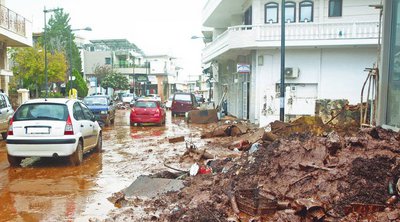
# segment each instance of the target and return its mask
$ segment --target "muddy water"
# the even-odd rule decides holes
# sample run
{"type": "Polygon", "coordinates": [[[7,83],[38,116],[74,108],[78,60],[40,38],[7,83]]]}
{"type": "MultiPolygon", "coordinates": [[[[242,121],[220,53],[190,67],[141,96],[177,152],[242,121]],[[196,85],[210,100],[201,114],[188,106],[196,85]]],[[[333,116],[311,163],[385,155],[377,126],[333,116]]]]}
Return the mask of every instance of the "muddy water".
{"type": "MultiPolygon", "coordinates": [[[[4,141],[0,141],[0,221],[86,221],[90,218],[102,219],[107,217],[108,213],[116,209],[106,198],[130,185],[139,175],[155,173],[166,169],[163,165],[164,161],[175,159],[185,151],[185,142],[173,144],[168,143],[168,137],[172,137],[184,135],[187,140],[192,139],[195,144],[201,146],[200,135],[200,128],[187,125],[181,117],[171,119],[168,112],[166,125],[161,127],[153,126],[129,126],[129,110],[119,110],[114,126],[105,128],[103,132],[103,153],[86,153],[82,166],[75,167],[69,166],[64,159],[48,159],[30,158],[24,160],[21,168],[10,168],[7,161],[4,141]]],[[[168,163],[178,168],[186,168],[191,166],[168,163]]]]}

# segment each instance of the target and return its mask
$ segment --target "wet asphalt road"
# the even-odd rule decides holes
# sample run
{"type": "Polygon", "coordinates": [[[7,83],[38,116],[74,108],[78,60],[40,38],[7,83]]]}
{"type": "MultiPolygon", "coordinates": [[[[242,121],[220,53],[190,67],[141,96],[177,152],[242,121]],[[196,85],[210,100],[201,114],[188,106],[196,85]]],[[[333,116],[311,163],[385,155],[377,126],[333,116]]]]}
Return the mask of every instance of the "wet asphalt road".
{"type": "MultiPolygon", "coordinates": [[[[166,170],[163,164],[164,160],[174,159],[185,151],[185,143],[169,144],[167,138],[184,135],[186,139],[192,137],[194,142],[200,144],[200,128],[189,126],[185,123],[182,117],[172,117],[168,111],[166,125],[161,127],[153,126],[129,126],[129,110],[118,110],[114,126],[103,128],[103,153],[94,152],[86,154],[82,165],[77,167],[69,166],[66,160],[61,158],[55,159],[36,159],[30,158],[24,160],[21,168],[10,168],[7,160],[4,140],[0,142],[0,221],[87,221],[91,218],[103,219],[116,208],[107,198],[131,184],[140,175],[146,175],[166,170]]],[[[180,167],[185,166],[174,165],[180,167]]]]}

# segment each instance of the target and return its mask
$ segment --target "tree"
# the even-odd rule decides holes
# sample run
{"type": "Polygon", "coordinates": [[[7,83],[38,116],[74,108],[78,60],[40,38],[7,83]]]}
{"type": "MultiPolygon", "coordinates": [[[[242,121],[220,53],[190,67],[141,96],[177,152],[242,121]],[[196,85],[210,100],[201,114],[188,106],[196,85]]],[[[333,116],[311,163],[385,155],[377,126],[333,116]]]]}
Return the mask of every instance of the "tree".
{"type": "Polygon", "coordinates": [[[71,81],[68,81],[67,85],[66,85],[68,92],[70,88],[70,83],[72,83],[72,88],[73,88],[77,89],[78,97],[80,97],[82,98],[87,96],[88,92],[88,88],[86,83],[79,72],[76,70],[74,70],[73,75],[74,77],[75,75],[75,80],[71,81]]]}
{"type": "MultiPolygon", "coordinates": [[[[49,51],[53,53],[62,51],[68,59],[68,64],[71,64],[69,53],[72,48],[72,61],[73,69],[79,70],[77,72],[82,72],[82,66],[80,53],[78,48],[74,41],[75,37],[71,30],[71,26],[69,25],[70,19],[69,14],[64,12],[63,10],[55,11],[53,15],[50,17],[46,31],[46,45],[49,51]]],[[[43,44],[43,37],[39,40],[42,46],[43,44]]]]}
{"type": "Polygon", "coordinates": [[[114,91],[117,90],[125,90],[129,89],[129,85],[128,78],[125,76],[119,73],[110,73],[112,74],[108,74],[102,81],[102,87],[108,88],[112,88],[114,91]]]}
{"type": "MultiPolygon", "coordinates": [[[[19,87],[27,88],[31,91],[35,92],[36,97],[39,97],[39,92],[45,88],[44,58],[44,52],[43,48],[36,44],[33,48],[20,48],[12,49],[13,53],[11,57],[15,64],[13,68],[14,76],[17,80],[19,87]]],[[[48,70],[47,68],[48,83],[55,82],[61,82],[65,81],[65,73],[67,69],[65,55],[61,52],[56,52],[53,54],[48,53],[47,57],[48,59],[48,70]]]]}
{"type": "Polygon", "coordinates": [[[94,73],[97,79],[98,84],[102,85],[101,84],[102,80],[108,75],[112,74],[113,72],[112,67],[108,65],[105,65],[101,66],[99,65],[95,67],[94,73]]]}

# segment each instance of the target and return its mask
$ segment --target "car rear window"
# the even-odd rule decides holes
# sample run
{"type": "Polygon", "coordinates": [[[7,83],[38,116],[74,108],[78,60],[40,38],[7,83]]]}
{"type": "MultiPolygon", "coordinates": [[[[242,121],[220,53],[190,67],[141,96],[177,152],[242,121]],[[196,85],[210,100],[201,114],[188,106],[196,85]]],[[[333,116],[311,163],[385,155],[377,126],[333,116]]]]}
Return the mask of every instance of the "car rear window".
{"type": "Polygon", "coordinates": [[[89,106],[94,105],[108,105],[107,100],[107,98],[103,97],[88,97],[83,100],[83,101],[85,104],[89,106]]]}
{"type": "Polygon", "coordinates": [[[68,116],[68,110],[66,105],[60,104],[44,103],[46,104],[27,104],[21,105],[21,106],[16,112],[13,118],[14,121],[35,120],[51,120],[66,121],[68,116]]]}
{"type": "Polygon", "coordinates": [[[156,108],[157,106],[156,102],[150,101],[137,101],[134,105],[134,107],[141,108],[156,108]]]}
{"type": "Polygon", "coordinates": [[[179,101],[191,102],[191,95],[189,94],[175,94],[174,100],[179,101]]]}

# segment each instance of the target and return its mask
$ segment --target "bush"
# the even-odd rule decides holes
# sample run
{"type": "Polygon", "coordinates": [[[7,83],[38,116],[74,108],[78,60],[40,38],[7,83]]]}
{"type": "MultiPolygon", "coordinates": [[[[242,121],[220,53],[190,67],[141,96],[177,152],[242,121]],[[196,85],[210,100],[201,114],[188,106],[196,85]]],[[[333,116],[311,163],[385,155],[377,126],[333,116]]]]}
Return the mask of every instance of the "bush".
{"type": "MultiPolygon", "coordinates": [[[[77,90],[78,96],[78,97],[83,98],[87,96],[88,92],[88,88],[86,83],[79,72],[76,70],[74,70],[73,75],[74,77],[75,75],[75,79],[76,80],[72,81],[72,86],[77,90]]],[[[70,88],[70,81],[69,81],[66,86],[67,96],[70,88]]]]}

